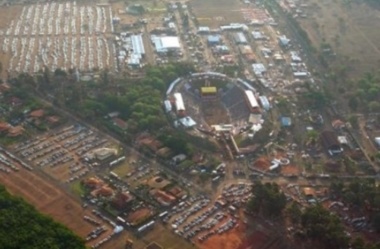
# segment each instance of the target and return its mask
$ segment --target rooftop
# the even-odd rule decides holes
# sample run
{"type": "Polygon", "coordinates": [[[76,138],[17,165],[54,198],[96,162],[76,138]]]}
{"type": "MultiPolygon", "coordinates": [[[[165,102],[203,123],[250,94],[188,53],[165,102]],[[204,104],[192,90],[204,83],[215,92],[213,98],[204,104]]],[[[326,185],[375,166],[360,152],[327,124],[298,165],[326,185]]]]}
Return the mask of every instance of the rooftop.
{"type": "Polygon", "coordinates": [[[215,87],[201,87],[201,92],[204,93],[215,93],[217,92],[217,88],[215,87]]]}
{"type": "Polygon", "coordinates": [[[43,109],[37,109],[39,110],[35,110],[30,113],[30,117],[36,118],[40,118],[44,116],[44,112],[45,113],[43,109]]]}
{"type": "Polygon", "coordinates": [[[292,122],[291,123],[291,118],[289,117],[282,117],[281,120],[281,125],[285,127],[287,127],[291,126],[292,122]]]}
{"type": "Polygon", "coordinates": [[[336,134],[332,131],[326,130],[322,132],[321,131],[320,138],[321,143],[326,149],[333,150],[338,150],[340,149],[340,145],[336,134]]]}

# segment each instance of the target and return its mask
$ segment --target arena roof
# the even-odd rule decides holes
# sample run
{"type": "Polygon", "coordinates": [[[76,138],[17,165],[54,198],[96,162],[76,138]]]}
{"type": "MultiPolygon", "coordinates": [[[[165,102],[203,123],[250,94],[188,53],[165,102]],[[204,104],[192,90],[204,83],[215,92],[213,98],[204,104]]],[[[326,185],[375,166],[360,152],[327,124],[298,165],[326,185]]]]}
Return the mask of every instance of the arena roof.
{"type": "Polygon", "coordinates": [[[217,88],[215,87],[201,87],[201,92],[204,93],[215,93],[217,92],[217,88]]]}
{"type": "Polygon", "coordinates": [[[183,100],[181,93],[176,93],[174,94],[175,102],[175,103],[177,111],[185,111],[185,108],[183,100]]]}
{"type": "Polygon", "coordinates": [[[246,90],[245,93],[249,102],[251,108],[258,108],[259,106],[257,100],[254,95],[252,91],[250,90],[246,90]]]}

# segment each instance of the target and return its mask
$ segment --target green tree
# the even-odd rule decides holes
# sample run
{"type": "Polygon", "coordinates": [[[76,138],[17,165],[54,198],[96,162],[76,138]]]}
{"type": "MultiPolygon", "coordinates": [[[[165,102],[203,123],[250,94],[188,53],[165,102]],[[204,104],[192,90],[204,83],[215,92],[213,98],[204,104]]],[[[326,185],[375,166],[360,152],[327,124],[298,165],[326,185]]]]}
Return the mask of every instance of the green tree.
{"type": "Polygon", "coordinates": [[[314,240],[318,240],[326,248],[347,248],[349,244],[349,237],[345,234],[343,225],[341,223],[340,219],[336,215],[332,214],[327,210],[323,208],[323,205],[317,205],[306,208],[301,217],[301,223],[307,237],[314,240]]]}
{"type": "Polygon", "coordinates": [[[349,108],[353,111],[356,111],[359,105],[359,101],[358,100],[355,96],[351,96],[349,99],[348,104],[349,108]]]}
{"type": "Polygon", "coordinates": [[[299,224],[301,220],[302,211],[301,210],[298,203],[294,202],[292,202],[290,206],[286,209],[286,212],[288,216],[294,224],[299,224]]]}
{"type": "Polygon", "coordinates": [[[0,186],[0,248],[13,249],[25,248],[28,249],[40,249],[44,248],[59,249],[66,249],[70,248],[75,249],[86,249],[84,241],[62,225],[54,221],[50,218],[37,212],[34,207],[28,204],[20,198],[11,195],[6,191],[4,187],[0,186]]]}
{"type": "Polygon", "coordinates": [[[248,203],[248,209],[256,213],[262,214],[268,217],[277,217],[282,215],[282,213],[286,206],[286,197],[283,192],[282,193],[276,183],[267,183],[263,184],[260,182],[255,182],[252,188],[253,193],[253,197],[251,199],[248,203]]]}
{"type": "Polygon", "coordinates": [[[368,105],[368,109],[372,112],[378,112],[380,109],[380,103],[376,101],[371,101],[368,105]]]}

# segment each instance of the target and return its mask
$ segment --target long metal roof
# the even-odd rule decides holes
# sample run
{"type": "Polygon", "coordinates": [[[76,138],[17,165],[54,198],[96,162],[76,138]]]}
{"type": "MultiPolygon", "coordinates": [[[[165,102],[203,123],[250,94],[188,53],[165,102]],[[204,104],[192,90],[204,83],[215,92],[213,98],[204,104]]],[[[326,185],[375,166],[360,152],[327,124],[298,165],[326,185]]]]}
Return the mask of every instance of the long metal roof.
{"type": "Polygon", "coordinates": [[[181,93],[175,93],[174,95],[175,99],[175,103],[177,111],[185,111],[185,108],[183,100],[181,93]]]}
{"type": "Polygon", "coordinates": [[[131,39],[133,50],[133,52],[137,54],[145,54],[145,50],[143,42],[142,35],[133,35],[132,34],[131,39]]]}
{"type": "Polygon", "coordinates": [[[251,108],[258,108],[259,106],[257,101],[252,91],[250,90],[246,90],[245,93],[249,102],[251,108]]]}

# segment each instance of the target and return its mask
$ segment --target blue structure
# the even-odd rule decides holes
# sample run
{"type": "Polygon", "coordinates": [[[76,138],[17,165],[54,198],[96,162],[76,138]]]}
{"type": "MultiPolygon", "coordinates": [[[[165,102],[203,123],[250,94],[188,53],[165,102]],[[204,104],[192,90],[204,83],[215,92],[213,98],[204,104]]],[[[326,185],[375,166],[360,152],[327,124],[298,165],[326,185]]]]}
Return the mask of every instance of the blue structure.
{"type": "Polygon", "coordinates": [[[267,111],[270,110],[271,106],[269,102],[269,101],[266,96],[259,96],[259,98],[262,108],[267,111]]]}
{"type": "Polygon", "coordinates": [[[284,35],[282,36],[281,36],[277,39],[279,39],[279,44],[280,46],[285,47],[289,45],[290,43],[290,39],[289,39],[284,35]]]}
{"type": "Polygon", "coordinates": [[[291,118],[289,117],[282,117],[281,120],[281,124],[283,127],[287,127],[291,126],[292,122],[291,123],[291,118]]]}
{"type": "Polygon", "coordinates": [[[216,45],[220,43],[220,36],[216,35],[211,35],[209,36],[208,36],[207,40],[207,44],[210,45],[216,45]]]}

